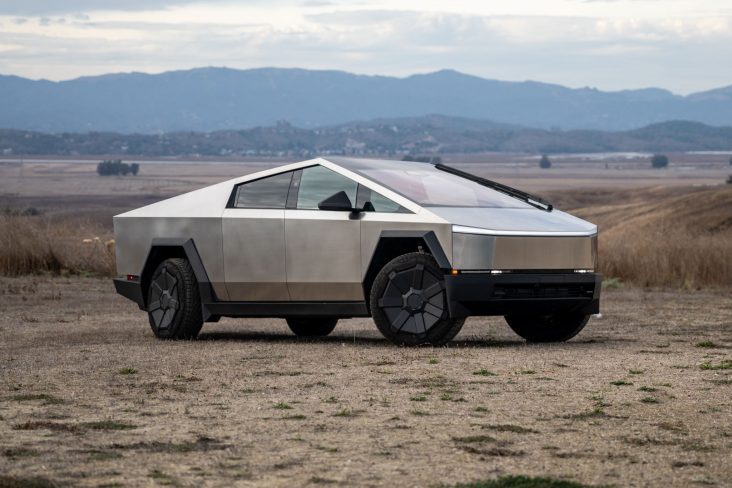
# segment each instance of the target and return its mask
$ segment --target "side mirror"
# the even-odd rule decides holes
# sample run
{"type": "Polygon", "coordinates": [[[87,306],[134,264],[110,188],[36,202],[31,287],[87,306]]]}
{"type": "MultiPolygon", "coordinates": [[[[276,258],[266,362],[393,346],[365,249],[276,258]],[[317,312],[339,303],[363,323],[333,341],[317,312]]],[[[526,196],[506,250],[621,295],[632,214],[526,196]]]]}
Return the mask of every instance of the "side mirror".
{"type": "Polygon", "coordinates": [[[353,205],[345,191],[340,191],[336,193],[318,203],[318,207],[320,210],[335,211],[344,211],[355,212],[359,209],[354,209],[353,205]]]}

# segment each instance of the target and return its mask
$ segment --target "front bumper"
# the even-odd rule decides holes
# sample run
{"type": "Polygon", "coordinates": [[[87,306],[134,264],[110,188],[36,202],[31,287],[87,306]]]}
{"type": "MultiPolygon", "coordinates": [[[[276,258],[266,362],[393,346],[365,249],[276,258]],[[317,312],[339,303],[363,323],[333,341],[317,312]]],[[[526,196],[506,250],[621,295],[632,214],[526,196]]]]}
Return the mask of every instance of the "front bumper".
{"type": "Polygon", "coordinates": [[[546,314],[560,312],[575,312],[585,314],[599,313],[599,305],[602,277],[600,273],[581,273],[521,272],[497,274],[484,273],[465,273],[445,276],[445,282],[450,316],[455,318],[471,316],[505,315],[516,313],[546,314]]]}

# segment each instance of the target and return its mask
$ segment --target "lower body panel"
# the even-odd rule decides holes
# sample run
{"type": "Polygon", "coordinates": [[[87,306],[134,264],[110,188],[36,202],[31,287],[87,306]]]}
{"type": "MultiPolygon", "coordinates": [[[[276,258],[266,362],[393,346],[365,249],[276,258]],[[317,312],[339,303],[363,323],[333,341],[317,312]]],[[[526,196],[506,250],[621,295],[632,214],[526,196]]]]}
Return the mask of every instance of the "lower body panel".
{"type": "MultiPolygon", "coordinates": [[[[250,301],[244,302],[218,301],[209,293],[201,292],[202,307],[202,313],[204,321],[217,321],[220,316],[239,317],[269,317],[282,318],[296,316],[323,316],[345,318],[371,316],[365,301],[250,301]]],[[[137,303],[141,310],[146,310],[146,301],[143,294],[141,282],[137,280],[128,280],[124,278],[114,278],[113,282],[117,293],[137,303]]],[[[208,283],[203,283],[202,290],[208,290],[208,283]]]]}
{"type": "Polygon", "coordinates": [[[117,293],[137,303],[141,310],[145,310],[145,301],[143,295],[141,284],[139,280],[129,280],[122,278],[114,278],[113,282],[117,293]]]}
{"type": "Polygon", "coordinates": [[[558,312],[574,312],[588,314],[599,313],[599,305],[602,275],[595,273],[574,273],[524,272],[495,274],[479,272],[445,276],[445,281],[450,317],[484,316],[516,314],[546,314],[558,312]]]}
{"type": "MultiPolygon", "coordinates": [[[[574,312],[586,314],[599,313],[599,309],[602,275],[595,273],[518,272],[501,274],[481,273],[466,273],[445,276],[445,285],[450,316],[454,318],[473,316],[482,316],[516,314],[544,314],[560,312],[574,312]]],[[[212,297],[208,300],[202,295],[204,320],[216,321],[219,316],[248,317],[329,316],[338,317],[365,317],[371,315],[364,301],[333,301],[227,302],[217,301],[212,297]]],[[[113,281],[118,293],[135,302],[144,310],[145,303],[140,282],[118,278],[113,281]]]]}
{"type": "Polygon", "coordinates": [[[361,301],[327,302],[322,301],[314,302],[291,302],[226,302],[204,303],[204,310],[211,316],[246,317],[264,317],[283,318],[297,316],[314,317],[321,316],[345,318],[358,317],[365,317],[370,315],[365,303],[361,301]]]}

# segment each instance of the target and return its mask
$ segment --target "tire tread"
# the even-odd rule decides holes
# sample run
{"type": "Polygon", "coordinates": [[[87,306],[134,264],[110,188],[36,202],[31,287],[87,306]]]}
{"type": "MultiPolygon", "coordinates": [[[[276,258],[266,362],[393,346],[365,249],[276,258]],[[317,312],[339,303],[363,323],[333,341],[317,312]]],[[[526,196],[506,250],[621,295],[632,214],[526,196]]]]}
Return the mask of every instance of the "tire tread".
{"type": "Polygon", "coordinates": [[[506,315],[505,319],[512,330],[528,342],[540,343],[555,342],[564,342],[569,340],[578,334],[586,325],[590,317],[589,315],[579,315],[570,313],[544,317],[538,316],[506,315]]]}
{"type": "Polygon", "coordinates": [[[439,271],[439,266],[432,255],[421,252],[413,252],[398,256],[386,264],[378,273],[371,288],[369,303],[373,319],[380,332],[390,341],[398,345],[416,346],[421,344],[444,345],[453,339],[460,331],[464,323],[465,318],[453,319],[446,316],[424,334],[413,334],[395,333],[391,328],[391,324],[385,314],[381,313],[378,303],[380,297],[389,281],[389,276],[392,270],[408,265],[423,265],[439,271]]]}
{"type": "Polygon", "coordinates": [[[165,331],[156,330],[151,317],[150,324],[155,336],[161,339],[178,340],[188,340],[195,339],[202,328],[203,322],[199,289],[195,274],[188,260],[181,258],[170,258],[163,261],[154,272],[153,276],[157,275],[160,268],[169,266],[173,268],[176,279],[180,279],[180,309],[169,329],[165,331]]]}
{"type": "Polygon", "coordinates": [[[289,328],[297,337],[323,337],[329,335],[335,328],[338,322],[338,318],[332,317],[292,317],[286,319],[289,328]]]}

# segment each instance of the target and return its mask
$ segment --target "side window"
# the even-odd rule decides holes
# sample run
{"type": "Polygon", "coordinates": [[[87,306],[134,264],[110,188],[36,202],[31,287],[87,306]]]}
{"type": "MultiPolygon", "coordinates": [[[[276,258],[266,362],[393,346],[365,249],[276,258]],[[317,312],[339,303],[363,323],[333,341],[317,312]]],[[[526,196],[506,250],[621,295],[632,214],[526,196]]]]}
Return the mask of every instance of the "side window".
{"type": "Polygon", "coordinates": [[[352,202],[355,202],[356,198],[357,183],[352,180],[329,169],[322,166],[313,166],[302,170],[297,201],[296,209],[318,209],[318,203],[340,191],[344,191],[352,202]]]}
{"type": "Polygon", "coordinates": [[[286,207],[287,196],[293,172],[287,172],[240,184],[236,189],[233,204],[233,208],[283,209],[286,207]]]}
{"type": "Polygon", "coordinates": [[[409,211],[395,202],[380,194],[362,185],[358,185],[358,189],[357,208],[364,208],[365,211],[391,213],[409,213],[409,211]],[[370,206],[366,205],[370,202],[370,206]]]}

